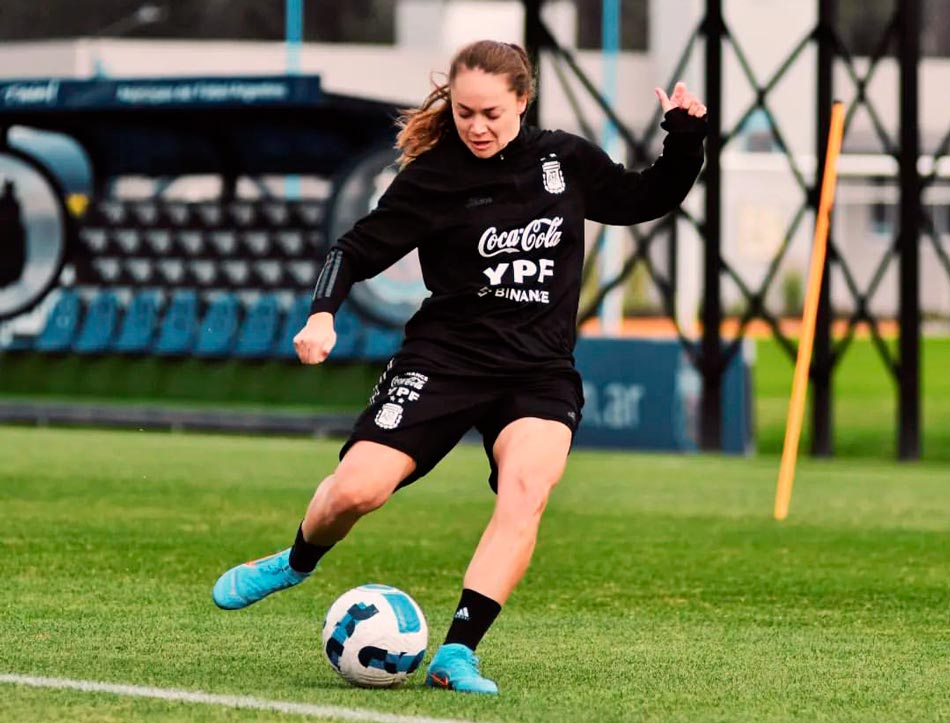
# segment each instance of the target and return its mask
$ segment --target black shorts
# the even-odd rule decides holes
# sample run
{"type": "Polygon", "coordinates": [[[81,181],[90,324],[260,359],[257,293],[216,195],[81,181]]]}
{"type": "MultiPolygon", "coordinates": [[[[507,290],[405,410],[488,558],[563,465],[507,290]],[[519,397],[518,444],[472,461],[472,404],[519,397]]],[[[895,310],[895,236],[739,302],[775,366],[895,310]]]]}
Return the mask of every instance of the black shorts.
{"type": "Polygon", "coordinates": [[[495,441],[504,427],[519,418],[532,417],[563,422],[574,434],[580,421],[584,401],[580,376],[575,370],[568,370],[527,378],[457,376],[440,374],[424,368],[391,362],[374,389],[367,407],[357,419],[352,433],[340,452],[341,459],[355,442],[364,440],[376,442],[403,452],[415,460],[416,468],[398,487],[406,486],[426,475],[450,452],[467,432],[475,427],[481,435],[491,468],[489,483],[493,491],[497,492],[498,469],[492,452],[495,441]]]}

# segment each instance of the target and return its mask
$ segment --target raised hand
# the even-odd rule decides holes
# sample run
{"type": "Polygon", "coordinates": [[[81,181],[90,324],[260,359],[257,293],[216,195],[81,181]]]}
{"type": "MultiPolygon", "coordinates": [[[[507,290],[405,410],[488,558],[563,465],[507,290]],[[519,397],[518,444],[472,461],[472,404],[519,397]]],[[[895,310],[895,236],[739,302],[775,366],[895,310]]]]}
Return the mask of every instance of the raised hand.
{"type": "Polygon", "coordinates": [[[663,89],[656,87],[654,91],[660,103],[664,114],[668,111],[674,108],[681,108],[685,110],[692,116],[699,118],[705,117],[707,110],[706,106],[694,95],[688,91],[685,83],[681,82],[677,82],[671,96],[667,96],[663,89]]]}

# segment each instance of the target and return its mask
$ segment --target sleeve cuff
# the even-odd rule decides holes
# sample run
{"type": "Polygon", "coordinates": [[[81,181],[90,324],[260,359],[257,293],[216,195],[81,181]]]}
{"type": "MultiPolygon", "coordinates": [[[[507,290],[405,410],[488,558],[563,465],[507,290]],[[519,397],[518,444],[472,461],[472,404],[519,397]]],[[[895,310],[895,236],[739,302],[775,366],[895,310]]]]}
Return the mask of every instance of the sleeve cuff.
{"type": "Polygon", "coordinates": [[[706,116],[699,118],[689,115],[688,112],[680,108],[674,108],[666,112],[664,119],[660,124],[663,129],[672,134],[686,133],[691,134],[701,134],[704,138],[707,132],[708,125],[706,116]]]}
{"type": "Polygon", "coordinates": [[[312,300],[311,303],[308,316],[311,316],[317,313],[325,312],[335,315],[341,303],[337,303],[336,300],[324,299],[312,300]]]}
{"type": "Polygon", "coordinates": [[[321,312],[327,312],[333,314],[340,308],[352,285],[352,271],[345,255],[339,248],[333,247],[328,253],[312,296],[310,307],[310,314],[321,312]]]}

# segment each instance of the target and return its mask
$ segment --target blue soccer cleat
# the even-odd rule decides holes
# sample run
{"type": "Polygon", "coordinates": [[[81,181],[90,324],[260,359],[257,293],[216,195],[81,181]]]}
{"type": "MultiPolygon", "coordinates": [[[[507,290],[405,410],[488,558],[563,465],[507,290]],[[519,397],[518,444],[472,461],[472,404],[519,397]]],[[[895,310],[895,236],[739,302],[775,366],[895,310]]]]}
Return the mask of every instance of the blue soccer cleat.
{"type": "Polygon", "coordinates": [[[291,568],[289,562],[290,547],[273,555],[244,563],[228,570],[216,582],[213,589],[213,600],[219,608],[231,610],[244,608],[275,592],[298,584],[309,577],[311,573],[301,573],[291,568]]]}
{"type": "Polygon", "coordinates": [[[471,649],[461,644],[445,644],[438,649],[429,666],[425,681],[427,687],[439,688],[469,693],[498,694],[498,688],[496,683],[482,676],[479,670],[479,660],[471,649]]]}

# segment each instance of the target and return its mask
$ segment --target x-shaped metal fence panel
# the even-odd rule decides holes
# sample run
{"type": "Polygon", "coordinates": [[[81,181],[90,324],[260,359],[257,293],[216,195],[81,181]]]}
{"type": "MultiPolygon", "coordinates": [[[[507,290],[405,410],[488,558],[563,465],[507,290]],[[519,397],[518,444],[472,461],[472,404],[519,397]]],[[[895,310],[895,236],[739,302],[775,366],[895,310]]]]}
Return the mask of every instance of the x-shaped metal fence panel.
{"type": "MultiPolygon", "coordinates": [[[[747,123],[756,115],[764,116],[777,153],[781,153],[802,199],[789,218],[783,236],[761,279],[755,284],[744,277],[736,263],[727,261],[718,246],[720,231],[682,208],[646,231],[629,228],[632,249],[615,278],[601,279],[597,291],[579,313],[580,324],[595,315],[606,294],[619,285],[642,263],[653,282],[663,306],[688,357],[703,373],[704,381],[717,383],[753,321],[762,320],[791,359],[797,355],[797,342],[786,334],[778,316],[765,305],[778,273],[803,223],[816,213],[822,157],[813,175],[805,170],[788,143],[779,114],[772,107],[772,98],[782,81],[813,45],[825,50],[823,62],[837,62],[851,85],[845,124],[846,139],[858,111],[866,113],[883,155],[907,164],[894,130],[890,132],[867,92],[889,51],[897,44],[901,52],[907,52],[908,23],[920,23],[912,10],[919,11],[919,0],[894,1],[893,12],[870,56],[859,64],[834,23],[836,0],[818,0],[818,21],[791,49],[787,56],[767,78],[757,76],[755,60],[745,51],[745,44],[722,13],[722,0],[706,0],[706,14],[695,27],[675,66],[667,88],[679,78],[704,40],[708,67],[711,63],[710,43],[720,43],[719,52],[730,51],[754,97],[730,129],[712,129],[720,134],[711,145],[721,152],[740,137],[747,123]],[[718,252],[712,257],[718,266],[715,271],[735,285],[745,302],[734,339],[711,355],[708,343],[698,348],[695,339],[677,323],[675,278],[672,269],[661,270],[649,252],[662,238],[674,245],[677,217],[692,225],[709,244],[712,237],[718,252]]],[[[828,351],[826,363],[819,359],[811,372],[827,379],[848,349],[860,325],[865,324],[887,371],[898,381],[904,375],[914,375],[913,389],[917,389],[916,355],[912,360],[897,359],[884,338],[881,318],[872,312],[871,303],[902,247],[899,233],[887,244],[866,283],[860,283],[834,235],[829,240],[829,265],[843,281],[853,309],[845,320],[844,334],[828,351]]],[[[639,134],[628,127],[600,94],[580,66],[573,53],[561,45],[537,14],[529,14],[529,21],[538,23],[528,33],[552,58],[555,75],[574,110],[583,133],[591,140],[596,140],[594,126],[585,116],[571,82],[572,78],[615,125],[633,163],[642,163],[655,141],[660,118],[659,109],[639,134]]],[[[950,280],[950,258],[930,218],[922,214],[918,225],[909,230],[915,242],[921,227],[950,280]]],[[[939,182],[938,164],[950,154],[950,129],[934,151],[932,169],[919,180],[918,195],[939,182]]],[[[703,305],[716,307],[703,318],[716,324],[721,317],[721,299],[707,287],[703,305]]],[[[604,235],[601,229],[585,270],[585,279],[590,277],[604,235]]],[[[919,334],[919,311],[908,316],[918,327],[901,333],[919,334]]],[[[707,86],[721,89],[721,78],[711,78],[707,67],[707,86]]],[[[720,183],[718,159],[714,178],[701,177],[703,183],[720,183]]],[[[917,123],[917,108],[901,120],[917,123]]],[[[902,290],[902,305],[907,294],[920,292],[915,288],[902,290]]],[[[718,433],[704,435],[704,440],[718,438],[718,433]]],[[[525,3],[537,9],[541,2],[525,3]]],[[[818,333],[830,334],[827,326],[818,333]]]]}

